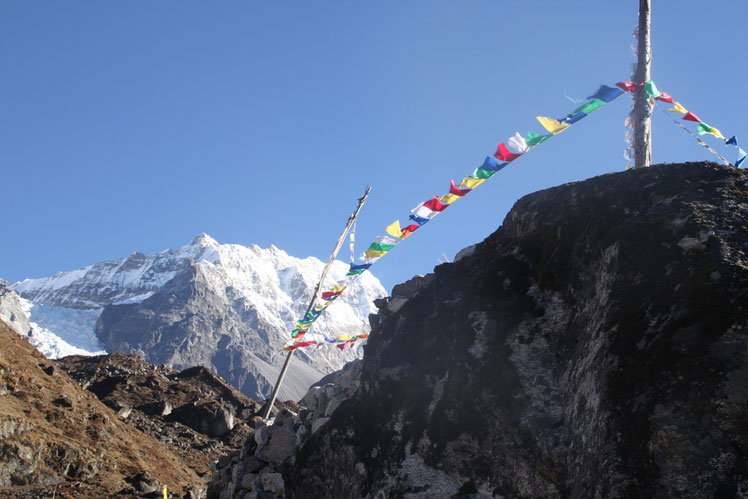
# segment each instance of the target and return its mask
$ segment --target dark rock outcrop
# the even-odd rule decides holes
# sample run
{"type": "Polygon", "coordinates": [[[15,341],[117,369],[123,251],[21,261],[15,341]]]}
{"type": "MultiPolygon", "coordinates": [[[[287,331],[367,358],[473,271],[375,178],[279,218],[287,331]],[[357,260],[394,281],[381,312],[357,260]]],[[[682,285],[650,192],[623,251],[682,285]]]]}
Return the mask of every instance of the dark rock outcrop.
{"type": "Polygon", "coordinates": [[[407,285],[380,307],[366,351],[358,392],[341,402],[328,421],[308,438],[283,471],[286,497],[730,497],[748,493],[748,173],[708,163],[659,166],[607,175],[535,193],[518,200],[500,229],[455,263],[438,266],[434,274],[407,285]]]}
{"type": "Polygon", "coordinates": [[[180,372],[161,366],[149,364],[137,355],[110,354],[92,357],[71,356],[55,361],[59,367],[118,414],[119,418],[171,447],[201,475],[207,473],[211,462],[221,455],[235,450],[251,433],[251,428],[242,422],[260,411],[261,405],[230,386],[214,373],[203,367],[193,367],[180,372]]]}

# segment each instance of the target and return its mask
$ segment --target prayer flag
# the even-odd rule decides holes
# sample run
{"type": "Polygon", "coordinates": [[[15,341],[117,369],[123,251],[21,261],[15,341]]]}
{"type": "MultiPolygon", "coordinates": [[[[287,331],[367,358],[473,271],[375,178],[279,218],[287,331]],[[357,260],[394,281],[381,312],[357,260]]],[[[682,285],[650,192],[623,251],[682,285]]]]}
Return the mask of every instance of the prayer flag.
{"type": "MultiPolygon", "coordinates": [[[[584,112],[576,112],[566,116],[566,117],[560,120],[563,123],[573,124],[585,117],[588,114],[584,112]]],[[[552,134],[547,136],[541,136],[546,138],[552,136],[552,134]]],[[[528,137],[528,144],[529,142],[529,135],[528,137]]],[[[537,135],[536,133],[532,135],[537,135]]]]}
{"type": "Polygon", "coordinates": [[[405,236],[409,235],[420,227],[420,225],[411,224],[403,228],[403,234],[407,235],[405,236]]]}
{"type": "Polygon", "coordinates": [[[610,87],[606,85],[601,85],[597,92],[587,99],[598,99],[607,103],[611,101],[625,92],[621,89],[616,87],[610,87]]]}
{"type": "Polygon", "coordinates": [[[470,177],[465,177],[462,181],[458,187],[464,188],[471,189],[471,190],[475,188],[485,181],[485,179],[482,179],[470,177]]]}
{"type": "Polygon", "coordinates": [[[487,156],[485,159],[483,164],[479,168],[489,172],[496,172],[508,165],[508,162],[498,163],[494,157],[487,156]]]}
{"type": "Polygon", "coordinates": [[[448,205],[453,203],[461,198],[462,197],[457,195],[449,193],[451,194],[447,194],[443,195],[440,199],[440,203],[441,202],[448,205]]]}
{"type": "Polygon", "coordinates": [[[627,92],[633,92],[639,90],[643,85],[643,83],[637,83],[637,84],[630,82],[617,82],[616,86],[627,92]]]}
{"type": "Polygon", "coordinates": [[[536,118],[547,131],[554,135],[561,132],[570,126],[570,125],[566,123],[562,123],[556,120],[547,117],[539,116],[536,118]]]}
{"type": "Polygon", "coordinates": [[[354,264],[350,264],[349,272],[360,271],[364,271],[368,269],[372,265],[368,264],[360,264],[358,265],[354,264]]]}
{"type": "Polygon", "coordinates": [[[380,257],[387,253],[387,251],[381,250],[373,250],[369,249],[364,253],[364,257],[369,258],[376,257],[380,257]]]}
{"type": "Polygon", "coordinates": [[[540,135],[532,132],[527,135],[526,139],[527,143],[534,146],[539,144],[552,137],[554,134],[540,135]]]}
{"type": "Polygon", "coordinates": [[[417,207],[410,211],[416,216],[425,219],[430,219],[437,215],[438,212],[430,209],[423,204],[425,203],[420,203],[417,207]]]}
{"type": "Polygon", "coordinates": [[[738,146],[738,142],[736,136],[733,136],[725,142],[728,145],[735,145],[737,148],[738,146]]]}
{"type": "Polygon", "coordinates": [[[666,110],[671,112],[684,113],[682,114],[688,113],[688,110],[683,107],[679,102],[673,102],[673,108],[666,110]]]}
{"type": "Polygon", "coordinates": [[[430,220],[427,218],[422,217],[411,214],[408,218],[414,221],[420,226],[424,224],[430,220]]]}
{"type": "Polygon", "coordinates": [[[742,163],[746,158],[747,155],[745,151],[738,147],[738,159],[737,159],[734,167],[739,168],[742,163]]]}
{"type": "Polygon", "coordinates": [[[604,101],[595,98],[591,100],[585,104],[574,111],[573,114],[582,113],[589,114],[599,108],[606,104],[604,101]]]}
{"type": "Polygon", "coordinates": [[[648,80],[650,81],[645,82],[643,86],[645,93],[651,98],[656,98],[660,96],[661,92],[657,88],[655,84],[652,80],[648,80]]]}
{"type": "Polygon", "coordinates": [[[379,260],[382,257],[365,257],[365,256],[360,260],[364,263],[368,264],[372,264],[379,260]]]}
{"type": "Polygon", "coordinates": [[[702,122],[699,123],[697,128],[699,135],[703,135],[708,133],[713,135],[724,140],[726,138],[722,134],[716,127],[712,127],[702,122]]]}
{"type": "Polygon", "coordinates": [[[286,344],[282,347],[286,351],[291,351],[296,349],[305,347],[313,345],[317,342],[313,341],[307,341],[305,342],[300,342],[291,344],[293,345],[286,344]]]}
{"type": "Polygon", "coordinates": [[[402,231],[400,227],[399,220],[397,220],[385,228],[386,232],[390,235],[394,237],[402,238],[404,237],[402,233],[402,231]]]}
{"type": "Polygon", "coordinates": [[[508,145],[515,149],[520,154],[524,153],[531,149],[531,148],[526,142],[524,138],[518,132],[508,140],[508,145]]]}
{"type": "Polygon", "coordinates": [[[661,92],[660,96],[656,98],[658,100],[669,103],[674,103],[673,99],[669,94],[665,92],[661,92]]]}
{"type": "MultiPolygon", "coordinates": [[[[395,244],[386,244],[378,242],[373,242],[370,246],[367,251],[382,252],[386,252],[390,250],[394,245],[395,244]]],[[[375,255],[370,255],[373,256],[375,255]]]]}
{"type": "Polygon", "coordinates": [[[453,180],[450,180],[450,194],[460,197],[461,197],[467,194],[472,189],[459,189],[455,184],[453,180]]]}
{"type": "Polygon", "coordinates": [[[489,178],[494,175],[498,171],[488,171],[482,168],[478,168],[471,174],[474,178],[478,179],[482,179],[484,180],[489,178]]]}
{"type": "Polygon", "coordinates": [[[521,156],[521,154],[515,153],[510,152],[504,143],[502,143],[497,147],[497,151],[492,155],[496,158],[506,162],[510,162],[516,159],[521,156]]]}
{"type": "Polygon", "coordinates": [[[701,121],[695,114],[691,112],[687,112],[685,116],[682,117],[682,119],[690,121],[698,122],[702,122],[701,121]]]}
{"type": "Polygon", "coordinates": [[[375,238],[375,242],[378,243],[389,245],[391,247],[401,242],[403,240],[400,238],[395,238],[388,236],[378,236],[375,238]]]}
{"type": "Polygon", "coordinates": [[[437,196],[425,202],[423,206],[434,211],[438,212],[442,211],[449,206],[442,204],[437,196]]]}

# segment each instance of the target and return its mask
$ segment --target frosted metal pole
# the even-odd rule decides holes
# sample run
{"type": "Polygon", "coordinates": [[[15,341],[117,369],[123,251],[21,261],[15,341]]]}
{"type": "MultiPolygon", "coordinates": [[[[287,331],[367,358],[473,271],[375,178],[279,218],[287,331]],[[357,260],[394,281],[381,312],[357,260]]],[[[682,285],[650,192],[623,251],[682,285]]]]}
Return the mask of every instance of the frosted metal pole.
{"type": "MultiPolygon", "coordinates": [[[[371,186],[367,186],[366,190],[363,196],[358,199],[358,205],[354,212],[349,216],[346,226],[335,246],[327,263],[324,268],[319,281],[312,296],[312,298],[304,315],[304,317],[312,310],[317,299],[318,294],[324,282],[326,276],[344,242],[346,236],[357,217],[371,190],[371,186]]],[[[265,409],[263,419],[267,420],[270,416],[271,411],[286,373],[295,350],[290,350],[281,370],[270,399],[265,409]]]]}
{"type": "MultiPolygon", "coordinates": [[[[633,124],[634,168],[638,168],[650,166],[652,161],[651,134],[651,126],[652,106],[648,97],[644,90],[641,88],[633,94],[634,103],[632,112],[633,124]]],[[[650,41],[651,19],[651,0],[639,0],[638,42],[637,49],[637,65],[632,79],[633,83],[642,83],[651,80],[651,45],[650,41]]]]}

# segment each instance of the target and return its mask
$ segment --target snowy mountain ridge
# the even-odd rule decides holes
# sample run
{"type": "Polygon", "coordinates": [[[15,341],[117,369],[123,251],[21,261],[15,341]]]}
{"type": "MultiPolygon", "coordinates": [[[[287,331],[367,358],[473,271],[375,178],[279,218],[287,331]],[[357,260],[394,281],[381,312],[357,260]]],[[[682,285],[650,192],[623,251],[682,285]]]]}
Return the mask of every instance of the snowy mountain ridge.
{"type": "MultiPolygon", "coordinates": [[[[74,348],[95,352],[102,350],[143,353],[150,362],[165,363],[181,368],[200,363],[213,368],[230,381],[231,376],[220,372],[221,366],[237,370],[240,364],[264,379],[244,393],[254,397],[267,388],[266,380],[275,376],[281,356],[273,356],[287,339],[295,321],[305,312],[324,265],[318,258],[299,259],[274,246],[266,249],[253,245],[220,244],[208,235],[202,234],[183,247],[154,254],[134,253],[125,258],[94,264],[79,270],[59,273],[47,278],[29,279],[13,284],[12,288],[22,297],[35,333],[29,339],[48,356],[54,357],[72,353],[69,347],[50,345],[55,334],[74,348]],[[176,296],[183,298],[180,309],[167,309],[176,296]],[[220,350],[233,349],[234,360],[226,360],[220,350]],[[211,320],[198,325],[192,318],[196,315],[211,320]],[[106,310],[106,320],[102,322],[101,313],[106,310]]],[[[368,315],[377,311],[372,301],[387,294],[375,276],[368,273],[361,276],[314,325],[315,331],[329,335],[358,334],[369,330],[368,315]]],[[[339,369],[347,361],[360,356],[360,352],[324,348],[316,352],[305,352],[298,356],[307,365],[299,384],[316,381],[311,378],[339,369]]],[[[330,287],[347,273],[348,264],[335,261],[324,285],[330,287]]]]}

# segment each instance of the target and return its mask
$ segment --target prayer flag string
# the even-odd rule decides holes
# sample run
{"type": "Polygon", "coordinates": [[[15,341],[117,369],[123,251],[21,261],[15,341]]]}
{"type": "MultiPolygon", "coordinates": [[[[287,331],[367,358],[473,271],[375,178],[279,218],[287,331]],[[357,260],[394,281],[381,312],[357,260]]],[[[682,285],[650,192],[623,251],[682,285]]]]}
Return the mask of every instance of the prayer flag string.
{"type": "MultiPolygon", "coordinates": [[[[625,93],[643,91],[654,101],[659,100],[672,105],[671,112],[682,114],[682,120],[696,122],[699,135],[710,134],[725,141],[726,145],[734,145],[738,151],[738,158],[733,166],[739,167],[746,158],[746,152],[740,148],[736,136],[726,140],[717,128],[708,125],[665,92],[661,92],[651,80],[643,83],[620,82],[613,86],[602,85],[587,101],[565,117],[556,119],[538,115],[537,120],[548,133],[544,134],[529,133],[523,137],[519,132],[498,145],[496,151],[458,184],[451,180],[448,193],[441,196],[436,196],[417,205],[409,216],[409,225],[402,227],[398,219],[385,228],[386,235],[376,237],[360,259],[359,265],[352,262],[345,277],[328,290],[322,293],[322,303],[316,306],[296,322],[296,326],[291,332],[292,339],[283,346],[283,350],[289,351],[310,346],[334,345],[341,349],[353,346],[357,341],[368,338],[368,334],[328,337],[323,334],[308,332],[312,325],[340,295],[377,261],[421,227],[514,161],[552,137],[564,131],[591,113],[616,99],[625,93]]],[[[676,121],[678,125],[696,137],[698,141],[729,164],[710,147],[676,121]]]]}

